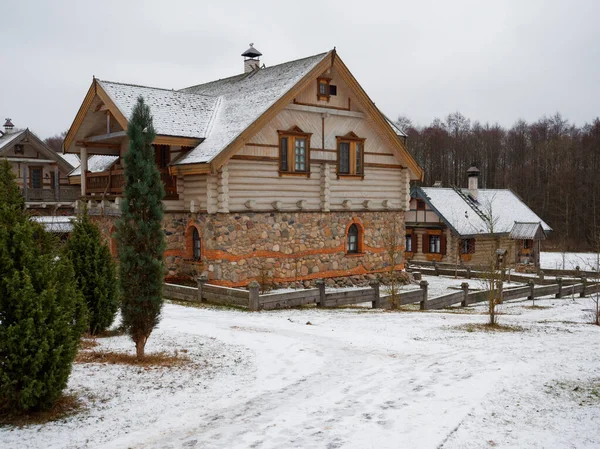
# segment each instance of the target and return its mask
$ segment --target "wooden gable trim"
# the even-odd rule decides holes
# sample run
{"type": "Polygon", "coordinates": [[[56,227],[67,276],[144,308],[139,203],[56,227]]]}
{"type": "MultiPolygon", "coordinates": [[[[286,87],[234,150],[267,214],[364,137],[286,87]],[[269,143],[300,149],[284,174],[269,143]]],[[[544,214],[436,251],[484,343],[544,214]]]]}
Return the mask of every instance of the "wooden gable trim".
{"type": "Polygon", "coordinates": [[[174,176],[190,175],[195,174],[211,174],[211,168],[210,164],[206,163],[201,163],[199,164],[189,164],[181,165],[169,166],[169,173],[174,176]]]}
{"type": "Polygon", "coordinates": [[[264,113],[248,127],[227,147],[222,151],[210,162],[211,172],[216,173],[219,168],[223,165],[255,135],[279,113],[289,104],[292,103],[293,99],[305,88],[330,67],[332,59],[326,57],[332,54],[335,54],[335,50],[331,50],[322,60],[293,87],[285,94],[281,97],[264,113]]]}
{"type": "Polygon", "coordinates": [[[421,168],[408,151],[405,145],[389,124],[383,115],[368,96],[362,87],[354,77],[340,58],[336,55],[334,59],[333,65],[340,77],[350,88],[364,107],[366,112],[372,117],[374,122],[391,143],[393,148],[397,150],[400,155],[406,160],[408,167],[415,175],[421,181],[424,174],[421,168]]]}
{"type": "Polygon", "coordinates": [[[161,135],[157,135],[152,144],[161,145],[166,145],[188,147],[195,147],[203,140],[196,138],[182,137],[161,135]]]}

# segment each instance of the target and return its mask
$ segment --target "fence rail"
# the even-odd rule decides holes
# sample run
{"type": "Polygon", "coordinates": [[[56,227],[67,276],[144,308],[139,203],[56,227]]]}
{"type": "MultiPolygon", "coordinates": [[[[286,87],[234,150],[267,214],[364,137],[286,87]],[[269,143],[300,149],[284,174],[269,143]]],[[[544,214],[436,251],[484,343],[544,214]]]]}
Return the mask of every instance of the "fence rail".
{"type": "Polygon", "coordinates": [[[252,282],[248,290],[209,285],[205,277],[199,277],[197,288],[164,283],[163,290],[164,296],[169,299],[244,307],[252,311],[280,309],[314,304],[320,307],[340,307],[370,302],[373,308],[390,308],[393,299],[397,305],[405,305],[419,303],[421,310],[436,310],[450,307],[460,303],[463,307],[473,304],[490,300],[490,295],[495,295],[494,300],[500,302],[525,298],[532,300],[551,295],[559,298],[577,294],[581,297],[600,292],[600,284],[584,282],[576,284],[565,285],[562,279],[557,278],[555,284],[550,285],[536,286],[531,280],[527,286],[504,289],[502,281],[497,281],[497,288],[493,291],[469,291],[469,283],[463,282],[459,291],[432,298],[428,298],[428,281],[421,281],[419,289],[399,292],[394,299],[391,295],[380,295],[380,283],[374,280],[368,288],[326,292],[324,280],[317,281],[317,288],[299,290],[290,292],[259,294],[260,287],[257,282],[252,282]]]}

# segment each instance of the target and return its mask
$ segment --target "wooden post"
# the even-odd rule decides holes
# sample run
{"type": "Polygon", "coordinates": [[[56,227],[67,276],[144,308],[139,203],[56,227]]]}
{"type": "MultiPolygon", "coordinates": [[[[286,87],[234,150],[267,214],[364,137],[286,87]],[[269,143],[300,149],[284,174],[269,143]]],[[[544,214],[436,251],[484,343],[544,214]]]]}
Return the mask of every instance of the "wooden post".
{"type": "Polygon", "coordinates": [[[58,165],[56,165],[55,168],[54,175],[53,173],[54,178],[54,182],[55,190],[54,195],[55,193],[55,199],[58,203],[60,200],[60,179],[58,165]]]}
{"type": "Polygon", "coordinates": [[[463,299],[462,303],[461,301],[461,306],[463,307],[467,307],[468,305],[468,293],[469,285],[467,282],[463,282],[462,284],[461,282],[461,289],[462,289],[464,294],[463,299]]]}
{"type": "Polygon", "coordinates": [[[325,292],[325,281],[322,279],[318,279],[316,282],[317,287],[319,290],[319,302],[317,303],[317,307],[322,308],[320,307],[325,307],[325,297],[326,299],[325,292]]]}
{"type": "Polygon", "coordinates": [[[561,298],[562,296],[562,289],[563,279],[561,278],[556,278],[556,279],[558,286],[558,291],[556,295],[555,294],[555,298],[561,298]]]}
{"type": "Polygon", "coordinates": [[[80,175],[81,183],[81,196],[86,196],[86,192],[87,182],[86,175],[88,168],[88,153],[86,147],[80,147],[80,165],[81,177],[80,175]]]}
{"type": "Polygon", "coordinates": [[[379,289],[380,288],[380,284],[378,280],[373,280],[369,282],[370,287],[373,289],[373,296],[372,307],[375,308],[382,308],[379,289]]]}
{"type": "Polygon", "coordinates": [[[466,267],[467,275],[467,279],[471,279],[471,270],[470,266],[468,266],[466,267]]]}
{"type": "Polygon", "coordinates": [[[28,201],[28,181],[27,176],[28,166],[25,164],[23,164],[23,192],[25,200],[26,201],[28,201]]]}
{"type": "Polygon", "coordinates": [[[535,283],[533,280],[529,280],[528,283],[528,285],[530,289],[530,293],[527,299],[530,300],[534,301],[535,299],[535,292],[534,294],[535,283]]]}
{"type": "MultiPolygon", "coordinates": [[[[544,275],[545,275],[543,271],[541,269],[538,274],[539,276],[540,281],[544,281],[544,275]]],[[[544,283],[542,282],[541,282],[542,284],[544,283]]]]}
{"type": "Polygon", "coordinates": [[[421,281],[419,285],[422,290],[423,296],[420,302],[420,310],[427,310],[428,282],[426,281],[421,281]]]}
{"type": "Polygon", "coordinates": [[[503,279],[496,281],[497,293],[497,304],[503,304],[503,279]]]}
{"type": "Polygon", "coordinates": [[[580,297],[584,297],[586,296],[587,280],[585,276],[582,276],[581,278],[583,286],[582,290],[580,294],[580,297]]]}
{"type": "Polygon", "coordinates": [[[258,311],[259,309],[259,295],[260,285],[257,281],[253,280],[249,285],[249,289],[250,293],[249,298],[249,310],[252,311],[258,311]]]}
{"type": "Polygon", "coordinates": [[[203,275],[200,276],[196,278],[198,290],[197,293],[197,301],[200,302],[204,302],[203,295],[203,288],[204,284],[206,284],[208,280],[207,276],[203,275]]]}
{"type": "Polygon", "coordinates": [[[413,278],[416,281],[420,281],[422,280],[422,276],[421,272],[417,271],[413,271],[415,272],[412,272],[413,278]]]}
{"type": "Polygon", "coordinates": [[[434,260],[433,262],[433,266],[435,271],[435,275],[438,276],[439,276],[438,266],[437,261],[434,260]]]}

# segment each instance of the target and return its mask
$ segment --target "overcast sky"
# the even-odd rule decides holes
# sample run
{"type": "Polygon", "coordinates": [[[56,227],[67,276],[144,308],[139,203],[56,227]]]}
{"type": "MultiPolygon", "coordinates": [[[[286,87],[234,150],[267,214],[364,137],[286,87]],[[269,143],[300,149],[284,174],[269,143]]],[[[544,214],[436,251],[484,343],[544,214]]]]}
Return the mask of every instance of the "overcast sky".
{"type": "Polygon", "coordinates": [[[253,41],[267,66],[327,51],[336,46],[339,54],[374,102],[392,119],[403,113],[422,126],[458,110],[471,119],[509,126],[520,118],[530,121],[559,111],[572,122],[581,125],[600,115],[600,0],[555,0],[353,1],[228,1],[156,0],[134,1],[15,0],[3,2],[0,12],[0,118],[11,117],[17,127],[27,127],[44,138],[69,128],[95,75],[101,79],[176,89],[243,72],[242,54],[253,41]]]}

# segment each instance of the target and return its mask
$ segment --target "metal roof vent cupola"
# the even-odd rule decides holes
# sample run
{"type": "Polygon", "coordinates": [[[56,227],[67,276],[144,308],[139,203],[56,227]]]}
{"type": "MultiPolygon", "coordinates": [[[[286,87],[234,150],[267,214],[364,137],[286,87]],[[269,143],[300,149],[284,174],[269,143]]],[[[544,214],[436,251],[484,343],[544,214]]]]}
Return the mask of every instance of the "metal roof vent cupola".
{"type": "Polygon", "coordinates": [[[260,68],[260,62],[259,58],[263,54],[254,48],[253,43],[250,43],[250,47],[240,56],[244,56],[244,73],[248,73],[260,68]]]}
{"type": "Polygon", "coordinates": [[[468,191],[470,196],[476,201],[478,197],[478,180],[480,171],[474,164],[467,170],[468,182],[468,191]]]}
{"type": "Polygon", "coordinates": [[[14,126],[10,118],[6,118],[5,125],[4,123],[5,134],[9,134],[13,131],[14,127],[14,126]]]}

